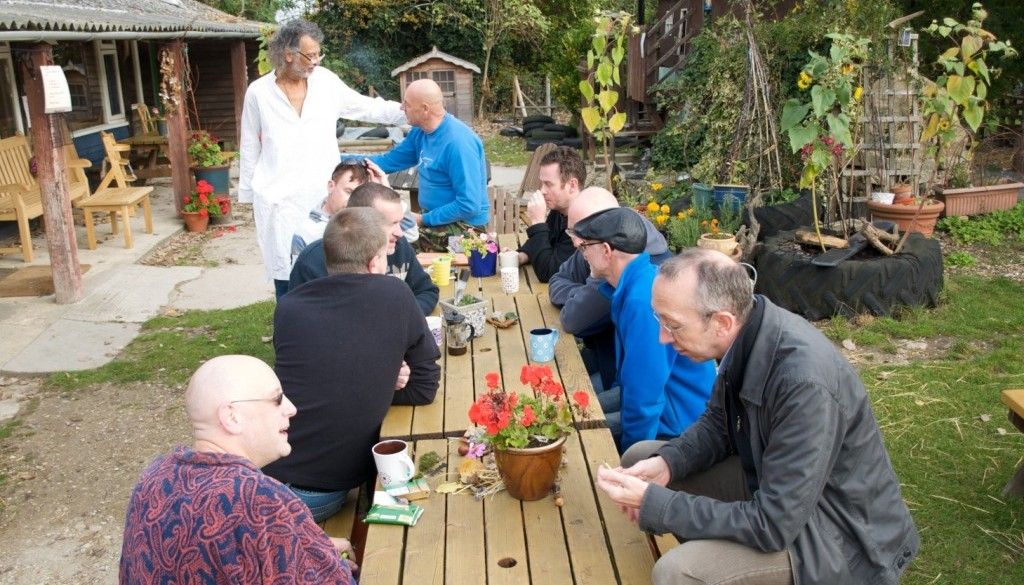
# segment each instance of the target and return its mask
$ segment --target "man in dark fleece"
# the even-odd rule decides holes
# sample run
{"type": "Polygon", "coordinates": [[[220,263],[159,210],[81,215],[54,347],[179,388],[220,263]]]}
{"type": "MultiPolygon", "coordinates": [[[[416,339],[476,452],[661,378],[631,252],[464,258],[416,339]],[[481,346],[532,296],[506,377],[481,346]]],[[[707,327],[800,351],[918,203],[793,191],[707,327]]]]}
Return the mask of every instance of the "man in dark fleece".
{"type": "MultiPolygon", "coordinates": [[[[437,304],[439,291],[417,260],[415,251],[405,238],[401,226],[403,212],[400,196],[393,190],[386,186],[374,183],[367,183],[356,188],[349,199],[348,207],[372,207],[381,213],[387,220],[386,230],[388,251],[387,262],[387,273],[404,280],[414,294],[417,303],[424,315],[430,315],[437,304]]],[[[308,281],[327,276],[323,240],[308,245],[297,257],[290,276],[289,291],[308,281]]]]}
{"type": "Polygon", "coordinates": [[[317,523],[333,515],[343,505],[348,490],[369,480],[375,472],[371,449],[379,439],[379,428],[391,404],[421,405],[433,402],[439,384],[438,348],[408,286],[385,274],[387,242],[384,232],[385,218],[374,208],[347,208],[332,216],[323,239],[328,276],[311,281],[291,290],[279,300],[274,317],[275,370],[284,391],[298,410],[288,431],[292,454],[266,466],[263,472],[287,485],[310,509],[317,523]]]}
{"type": "Polygon", "coordinates": [[[548,282],[561,266],[576,251],[566,231],[568,209],[579,195],[586,178],[586,170],[583,162],[576,150],[568,147],[559,147],[545,155],[540,162],[538,174],[540,189],[531,195],[526,207],[527,214],[530,224],[526,231],[528,237],[519,250],[520,264],[531,263],[539,282],[548,282]]]}

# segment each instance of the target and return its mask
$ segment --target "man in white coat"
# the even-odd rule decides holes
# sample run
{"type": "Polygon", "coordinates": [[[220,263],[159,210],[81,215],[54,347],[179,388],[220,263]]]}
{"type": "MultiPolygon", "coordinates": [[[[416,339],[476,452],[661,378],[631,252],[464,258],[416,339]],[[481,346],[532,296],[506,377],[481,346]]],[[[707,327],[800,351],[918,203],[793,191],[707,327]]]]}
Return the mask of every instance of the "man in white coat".
{"type": "Polygon", "coordinates": [[[351,89],[332,72],[320,66],[322,33],[316,25],[298,18],[281,26],[269,43],[269,55],[275,69],[252,83],[247,90],[243,106],[240,156],[239,201],[253,204],[258,240],[268,277],[273,278],[278,298],[288,289],[291,238],[298,224],[323,197],[323,181],[338,163],[339,153],[336,135],[336,122],[340,118],[387,124],[406,124],[400,103],[364,96],[351,89]]]}

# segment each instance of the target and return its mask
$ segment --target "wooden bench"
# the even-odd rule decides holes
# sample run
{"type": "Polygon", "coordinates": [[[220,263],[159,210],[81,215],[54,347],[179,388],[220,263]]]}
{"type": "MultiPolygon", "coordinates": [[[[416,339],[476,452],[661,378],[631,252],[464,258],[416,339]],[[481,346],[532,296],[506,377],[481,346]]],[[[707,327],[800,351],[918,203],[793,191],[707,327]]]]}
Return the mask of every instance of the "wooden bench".
{"type": "MultiPolygon", "coordinates": [[[[30,171],[30,161],[32,154],[26,136],[19,135],[0,140],[0,220],[16,221],[18,226],[20,245],[12,247],[0,247],[0,253],[20,250],[26,263],[33,262],[31,235],[28,222],[43,215],[40,186],[30,171]]],[[[89,186],[84,170],[92,165],[89,161],[79,158],[72,144],[64,147],[66,162],[68,190],[72,202],[89,195],[89,186]]]]}
{"type": "MultiPolygon", "coordinates": [[[[1009,389],[1001,391],[1001,401],[1009,408],[1008,417],[1009,421],[1021,432],[1024,433],[1024,389],[1009,389]]],[[[1022,463],[1003,489],[1003,496],[1024,496],[1024,463],[1022,463]]]]}
{"type": "Polygon", "coordinates": [[[118,213],[123,224],[125,247],[130,248],[134,247],[130,219],[136,206],[141,205],[143,209],[146,233],[153,233],[153,228],[150,195],[154,187],[133,187],[129,185],[125,169],[129,162],[120,155],[129,150],[130,146],[118,144],[111,133],[101,132],[101,136],[107,156],[109,169],[97,188],[94,194],[78,202],[76,206],[83,211],[89,249],[94,250],[97,246],[93,217],[93,213],[105,212],[110,214],[112,233],[116,234],[118,230],[118,213]]]}

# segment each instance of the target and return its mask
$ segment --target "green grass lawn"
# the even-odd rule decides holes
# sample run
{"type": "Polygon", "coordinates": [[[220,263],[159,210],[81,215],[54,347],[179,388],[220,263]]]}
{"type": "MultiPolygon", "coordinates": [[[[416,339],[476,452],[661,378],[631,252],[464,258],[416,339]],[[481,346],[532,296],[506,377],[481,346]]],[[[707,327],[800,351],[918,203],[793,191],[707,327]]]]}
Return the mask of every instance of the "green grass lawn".
{"type": "MultiPolygon", "coordinates": [[[[1003,278],[948,277],[941,307],[934,310],[907,311],[897,319],[880,319],[856,326],[841,318],[829,322],[824,331],[835,340],[851,338],[861,347],[891,353],[909,340],[928,340],[938,347],[906,365],[862,364],[860,370],[874,406],[891,457],[922,538],[923,548],[903,582],[913,584],[942,583],[1024,583],[1024,503],[1020,500],[1004,501],[999,492],[1024,454],[1024,438],[1006,419],[1006,409],[998,402],[1000,389],[1024,386],[1024,286],[1003,278]]],[[[266,302],[235,310],[186,313],[177,317],[160,317],[147,322],[142,333],[116,361],[100,369],[78,373],[62,373],[51,376],[50,383],[68,390],[97,382],[150,380],[181,385],[201,361],[224,353],[247,353],[272,362],[272,345],[261,340],[269,334],[274,303],[266,302]]]]}
{"type": "Polygon", "coordinates": [[[506,137],[495,134],[495,135],[487,137],[483,140],[486,157],[492,165],[509,166],[526,166],[529,162],[532,153],[525,150],[525,139],[506,137]]]}

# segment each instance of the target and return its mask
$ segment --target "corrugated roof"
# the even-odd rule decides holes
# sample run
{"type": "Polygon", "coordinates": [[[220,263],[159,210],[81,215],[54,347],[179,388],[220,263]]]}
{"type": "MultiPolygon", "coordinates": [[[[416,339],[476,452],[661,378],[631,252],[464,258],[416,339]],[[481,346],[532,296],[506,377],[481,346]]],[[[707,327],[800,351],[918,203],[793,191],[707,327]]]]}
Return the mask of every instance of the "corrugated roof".
{"type": "Polygon", "coordinates": [[[431,51],[413,59],[398,67],[391,72],[391,76],[393,77],[411,68],[421,64],[432,58],[439,58],[453,64],[473,71],[479,74],[480,70],[477,66],[472,63],[443,52],[438,50],[435,45],[431,51]]]}
{"type": "Polygon", "coordinates": [[[220,33],[250,33],[257,37],[261,23],[230,15],[193,0],[0,0],[0,31],[38,31],[96,33],[119,32],[154,33],[193,32],[220,33]]]}

